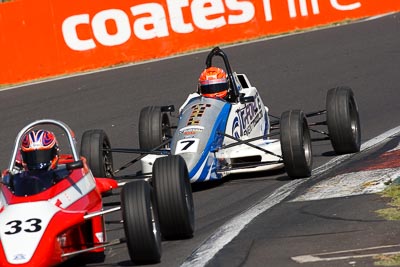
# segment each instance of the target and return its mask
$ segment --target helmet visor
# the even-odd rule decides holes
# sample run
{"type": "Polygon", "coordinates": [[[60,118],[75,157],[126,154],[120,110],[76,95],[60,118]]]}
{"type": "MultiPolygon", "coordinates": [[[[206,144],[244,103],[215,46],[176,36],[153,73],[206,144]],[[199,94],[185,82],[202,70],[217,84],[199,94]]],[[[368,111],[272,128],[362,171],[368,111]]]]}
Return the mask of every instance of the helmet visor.
{"type": "Polygon", "coordinates": [[[28,168],[32,170],[41,169],[49,167],[54,156],[54,149],[49,149],[51,150],[38,150],[27,152],[22,153],[24,162],[25,162],[28,168]]]}
{"type": "Polygon", "coordinates": [[[200,92],[203,94],[212,94],[220,92],[228,89],[228,84],[226,83],[216,83],[214,84],[200,84],[200,92]]]}

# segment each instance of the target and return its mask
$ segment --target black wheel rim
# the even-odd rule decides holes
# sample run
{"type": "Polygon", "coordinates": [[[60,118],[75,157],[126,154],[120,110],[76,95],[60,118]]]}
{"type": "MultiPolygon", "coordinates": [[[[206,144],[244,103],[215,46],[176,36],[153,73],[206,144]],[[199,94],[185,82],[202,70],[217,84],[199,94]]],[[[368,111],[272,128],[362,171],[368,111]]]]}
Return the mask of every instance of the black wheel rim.
{"type": "Polygon", "coordinates": [[[152,195],[152,200],[150,204],[151,217],[152,223],[152,231],[157,245],[158,244],[161,242],[160,228],[158,218],[158,212],[154,205],[154,198],[152,195]]]}
{"type": "Polygon", "coordinates": [[[355,103],[354,99],[351,99],[349,106],[351,119],[351,128],[352,134],[356,143],[357,146],[359,142],[359,136],[360,132],[359,131],[359,120],[357,108],[355,103]]]}
{"type": "Polygon", "coordinates": [[[106,140],[104,140],[103,145],[103,154],[104,166],[105,176],[108,177],[113,177],[113,165],[112,156],[112,152],[110,152],[111,147],[108,141],[106,140]]]}
{"type": "MultiPolygon", "coordinates": [[[[170,125],[168,117],[165,113],[162,117],[162,121],[161,125],[162,129],[162,143],[163,143],[170,138],[171,138],[170,125]]],[[[163,147],[165,148],[169,148],[169,144],[167,144],[163,147]]]]}
{"type": "Polygon", "coordinates": [[[307,163],[307,167],[311,165],[312,157],[311,138],[307,123],[304,119],[303,124],[303,147],[304,151],[305,159],[307,163]]]}
{"type": "Polygon", "coordinates": [[[184,175],[183,176],[185,181],[184,182],[184,194],[187,209],[189,214],[190,220],[190,224],[193,225],[194,215],[194,205],[192,196],[191,191],[191,186],[189,178],[186,171],[185,170],[186,174],[184,175]]]}

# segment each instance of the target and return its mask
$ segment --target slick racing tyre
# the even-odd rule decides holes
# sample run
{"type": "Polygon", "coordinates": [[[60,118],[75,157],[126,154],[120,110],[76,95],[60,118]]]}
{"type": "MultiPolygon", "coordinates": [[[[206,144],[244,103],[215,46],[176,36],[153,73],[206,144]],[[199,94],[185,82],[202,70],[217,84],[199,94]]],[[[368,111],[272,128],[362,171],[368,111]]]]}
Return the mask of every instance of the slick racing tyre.
{"type": "Polygon", "coordinates": [[[82,137],[80,151],[82,156],[86,158],[88,165],[92,172],[95,177],[113,177],[113,163],[112,152],[106,150],[111,148],[109,139],[104,131],[100,129],[91,130],[85,131],[82,137]]]}
{"type": "Polygon", "coordinates": [[[121,193],[121,206],[124,229],[129,253],[132,262],[137,263],[156,263],[160,262],[161,252],[161,235],[159,225],[157,209],[156,203],[154,197],[153,191],[149,183],[143,180],[126,183],[123,187],[121,193]]]}
{"type": "Polygon", "coordinates": [[[287,175],[293,178],[300,178],[309,177],[311,174],[313,158],[312,157],[312,149],[310,132],[306,118],[303,112],[299,110],[291,110],[283,113],[280,122],[280,138],[283,160],[287,175]]]}
{"type": "Polygon", "coordinates": [[[170,156],[159,158],[154,162],[152,182],[156,193],[156,197],[159,213],[160,225],[162,236],[166,239],[174,239],[189,238],[193,236],[194,228],[194,210],[192,192],[187,168],[184,159],[178,155],[170,155],[170,156]]]}
{"type": "Polygon", "coordinates": [[[353,92],[349,87],[338,87],[329,90],[327,94],[326,106],[327,114],[327,124],[332,146],[337,154],[341,154],[354,153],[360,151],[361,137],[361,133],[359,115],[356,101],[355,100],[353,92]]]}
{"type": "Polygon", "coordinates": [[[146,150],[150,150],[155,148],[159,146],[171,136],[170,121],[167,113],[161,112],[161,107],[157,106],[149,106],[142,109],[140,113],[139,120],[139,142],[140,148],[146,150]]]}

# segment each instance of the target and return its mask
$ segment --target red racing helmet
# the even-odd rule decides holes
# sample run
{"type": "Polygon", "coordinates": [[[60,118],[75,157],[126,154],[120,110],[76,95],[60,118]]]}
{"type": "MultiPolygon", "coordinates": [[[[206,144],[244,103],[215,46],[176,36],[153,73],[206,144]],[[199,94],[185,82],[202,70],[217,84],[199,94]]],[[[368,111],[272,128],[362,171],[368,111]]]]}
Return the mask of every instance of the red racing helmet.
{"type": "Polygon", "coordinates": [[[223,69],[216,67],[209,67],[204,70],[200,75],[198,89],[200,94],[206,97],[219,98],[224,98],[228,95],[229,83],[227,77],[227,75],[223,69]]]}

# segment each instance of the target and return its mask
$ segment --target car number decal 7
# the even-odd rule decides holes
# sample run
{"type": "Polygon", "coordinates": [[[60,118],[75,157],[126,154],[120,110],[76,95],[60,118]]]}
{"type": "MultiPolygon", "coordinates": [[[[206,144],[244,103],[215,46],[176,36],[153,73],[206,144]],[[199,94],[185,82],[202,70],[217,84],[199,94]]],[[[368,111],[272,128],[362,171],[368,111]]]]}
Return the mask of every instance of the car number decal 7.
{"type": "Polygon", "coordinates": [[[199,141],[199,139],[182,139],[177,142],[175,154],[188,153],[196,153],[198,149],[199,141]]]}

